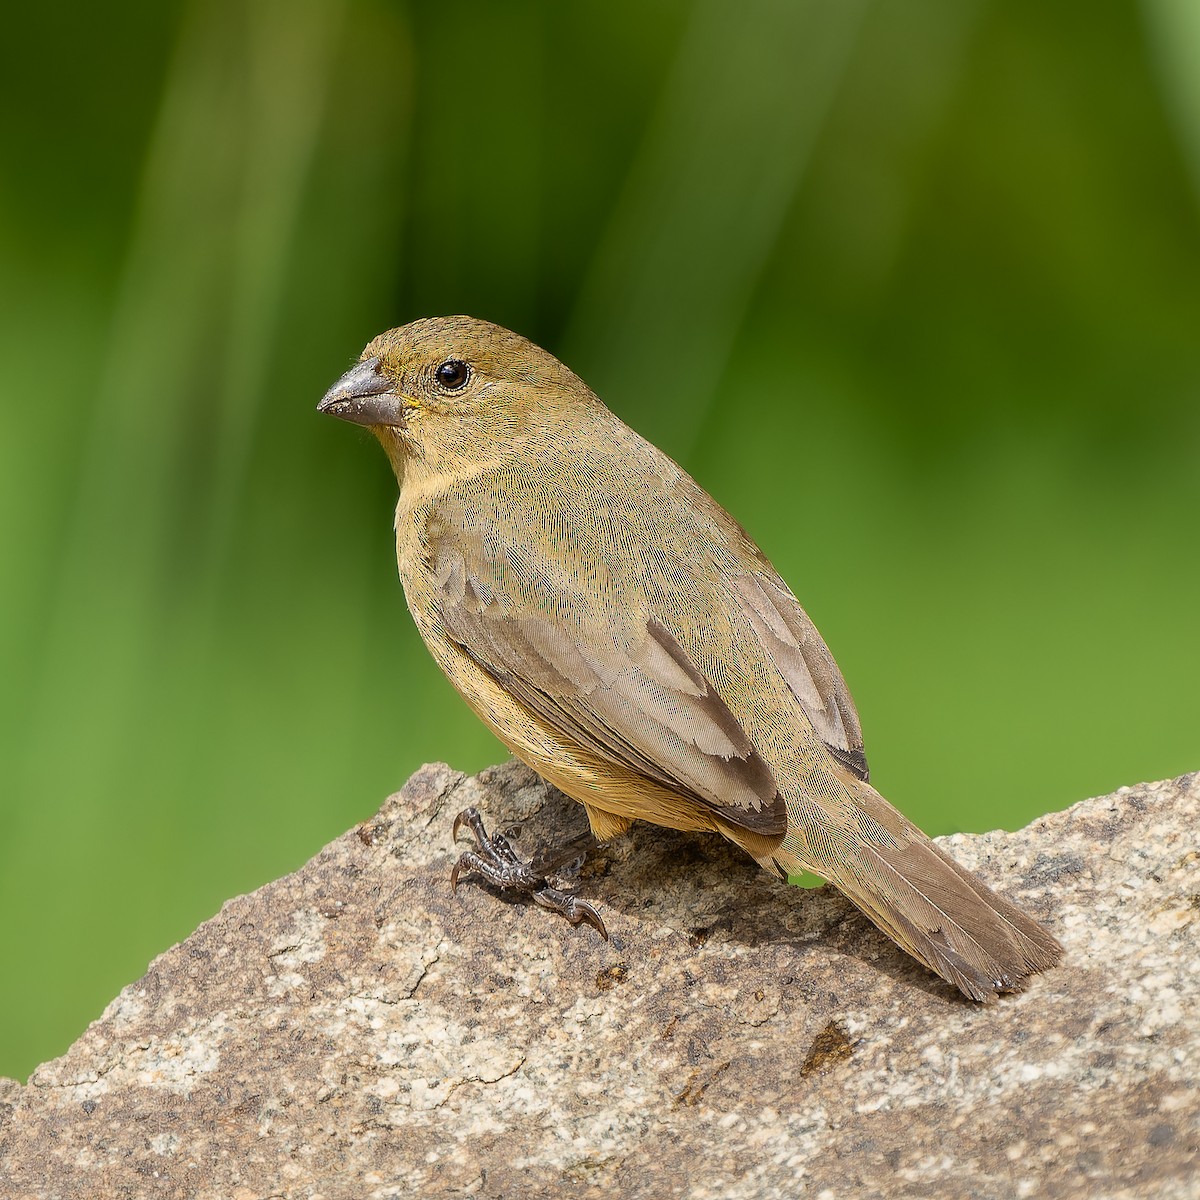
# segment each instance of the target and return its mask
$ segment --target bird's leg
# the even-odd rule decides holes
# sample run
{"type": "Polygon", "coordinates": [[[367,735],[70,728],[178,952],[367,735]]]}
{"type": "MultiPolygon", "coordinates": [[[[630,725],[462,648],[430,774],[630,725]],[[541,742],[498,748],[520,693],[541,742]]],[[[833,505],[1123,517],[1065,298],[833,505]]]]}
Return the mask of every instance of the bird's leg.
{"type": "Polygon", "coordinates": [[[607,940],[608,934],[600,915],[590,903],[579,899],[573,894],[588,849],[596,844],[590,832],[553,851],[543,851],[527,862],[519,858],[508,839],[501,832],[489,836],[477,809],[470,807],[455,816],[451,837],[456,838],[461,827],[466,826],[476,842],[477,850],[463,853],[453,868],[450,877],[452,888],[456,890],[462,871],[473,872],[503,892],[530,896],[541,906],[558,912],[573,924],[588,922],[607,940]]]}

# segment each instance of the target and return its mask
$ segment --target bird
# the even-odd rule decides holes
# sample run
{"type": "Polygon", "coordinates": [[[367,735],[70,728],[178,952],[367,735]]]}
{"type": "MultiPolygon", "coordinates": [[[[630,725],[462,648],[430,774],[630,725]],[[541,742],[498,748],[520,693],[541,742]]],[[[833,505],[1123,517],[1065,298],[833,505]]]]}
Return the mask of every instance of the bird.
{"type": "MultiPolygon", "coordinates": [[[[518,759],[583,806],[596,841],[613,839],[639,820],[671,829],[720,833],[784,881],[809,871],[832,883],[900,947],[974,1001],[991,1001],[1059,962],[1063,947],[1045,928],[966,870],[871,787],[857,708],[833,656],[805,611],[748,533],[683,468],[620,420],[564,363],[517,333],[478,318],[450,316],[421,319],[376,336],[318,404],[319,411],[368,428],[382,445],[400,486],[394,528],[399,576],[415,625],[436,662],[470,707],[518,759]]],[[[477,813],[455,820],[471,827],[481,852],[463,859],[497,883],[526,887],[541,903],[604,928],[594,912],[520,862],[502,835],[488,839],[477,813]]]]}

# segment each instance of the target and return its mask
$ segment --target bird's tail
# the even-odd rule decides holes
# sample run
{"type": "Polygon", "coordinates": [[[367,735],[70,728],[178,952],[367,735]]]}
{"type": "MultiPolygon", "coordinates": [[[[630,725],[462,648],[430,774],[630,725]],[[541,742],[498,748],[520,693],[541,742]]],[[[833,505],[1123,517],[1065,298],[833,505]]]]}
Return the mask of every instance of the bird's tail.
{"type": "Polygon", "coordinates": [[[833,813],[827,808],[804,800],[789,802],[789,832],[768,865],[790,875],[806,870],[822,875],[840,889],[895,942],[975,1001],[991,1001],[1001,992],[1020,990],[1028,977],[1058,963],[1063,947],[1047,930],[965,870],[894,809],[870,785],[854,779],[840,799],[850,799],[854,811],[833,813]]]}

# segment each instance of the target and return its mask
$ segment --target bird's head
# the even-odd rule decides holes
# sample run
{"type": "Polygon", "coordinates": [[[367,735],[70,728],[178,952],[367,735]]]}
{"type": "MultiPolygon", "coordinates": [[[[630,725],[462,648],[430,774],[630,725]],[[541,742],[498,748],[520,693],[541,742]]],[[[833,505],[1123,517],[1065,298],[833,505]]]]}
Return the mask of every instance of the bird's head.
{"type": "Polygon", "coordinates": [[[484,462],[514,451],[515,443],[537,437],[555,422],[599,403],[586,386],[554,357],[522,337],[496,325],[466,316],[423,319],[380,335],[367,345],[358,362],[329,389],[318,405],[318,410],[370,428],[381,442],[401,480],[416,459],[430,470],[444,471],[484,462]]]}

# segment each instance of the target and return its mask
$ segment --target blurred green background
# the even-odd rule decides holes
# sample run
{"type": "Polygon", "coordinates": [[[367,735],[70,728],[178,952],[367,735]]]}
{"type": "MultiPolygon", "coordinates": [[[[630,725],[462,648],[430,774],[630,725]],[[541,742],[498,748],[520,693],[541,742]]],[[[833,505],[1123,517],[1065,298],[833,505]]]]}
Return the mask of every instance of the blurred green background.
{"type": "Polygon", "coordinates": [[[878,786],[932,832],[1017,825],[1085,796],[1200,767],[1196,693],[1200,417],[1200,4],[956,0],[475,2],[130,0],[116,6],[19,6],[8,13],[0,58],[0,913],[0,1072],[20,1077],[65,1048],[147,962],[236,894],[298,866],[431,759],[477,770],[502,754],[432,666],[409,622],[393,567],[391,471],[369,434],[316,416],[314,403],[375,332],[423,315],[465,311],[520,330],[566,359],[628,421],[685,464],[757,537],[823,630],[857,696],[878,786]]]}

